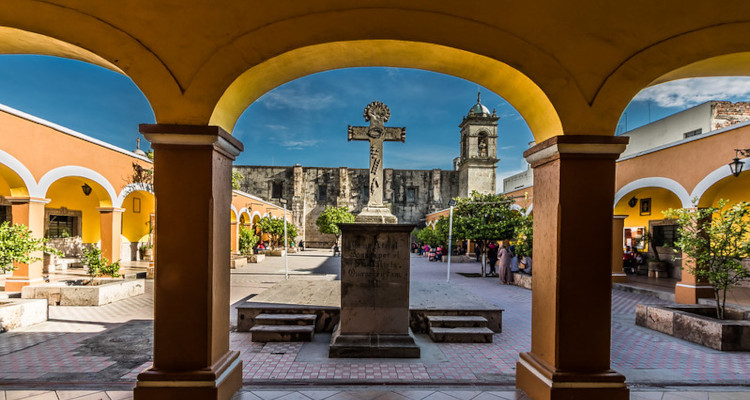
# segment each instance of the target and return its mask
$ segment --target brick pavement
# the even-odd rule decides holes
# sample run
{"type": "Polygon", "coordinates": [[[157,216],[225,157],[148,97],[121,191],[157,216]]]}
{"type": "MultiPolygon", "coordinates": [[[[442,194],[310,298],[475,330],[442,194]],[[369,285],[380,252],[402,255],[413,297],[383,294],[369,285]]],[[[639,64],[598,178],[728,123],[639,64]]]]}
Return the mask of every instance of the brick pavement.
{"type": "MultiPolygon", "coordinates": [[[[249,385],[332,384],[456,384],[512,386],[518,353],[530,349],[530,291],[513,286],[500,286],[496,278],[468,278],[457,274],[461,272],[478,272],[478,264],[453,264],[451,282],[469,289],[473,293],[505,309],[502,333],[495,335],[493,344],[456,344],[444,343],[428,345],[431,356],[413,360],[353,360],[320,358],[320,343],[270,343],[265,345],[251,342],[249,333],[235,332],[230,334],[231,347],[242,352],[244,381],[249,385]]],[[[146,295],[99,307],[51,307],[49,322],[17,331],[0,335],[0,384],[15,386],[46,384],[53,382],[80,382],[126,388],[132,386],[137,373],[150,365],[150,334],[153,304],[152,285],[148,284],[146,295]],[[134,348],[144,349],[138,357],[124,357],[118,352],[134,348]],[[133,332],[121,337],[115,333],[126,328],[133,332]],[[106,352],[97,355],[95,346],[106,346],[106,352]]],[[[660,303],[664,301],[639,294],[613,291],[612,368],[624,373],[633,388],[669,385],[732,385],[747,386],[750,381],[750,353],[720,352],[682,341],[634,325],[634,307],[639,302],[660,303]]],[[[274,261],[258,269],[233,271],[233,299],[260,291],[281,279],[274,261]]],[[[412,279],[423,281],[444,281],[446,264],[427,262],[425,258],[413,257],[412,262],[412,279]]]]}

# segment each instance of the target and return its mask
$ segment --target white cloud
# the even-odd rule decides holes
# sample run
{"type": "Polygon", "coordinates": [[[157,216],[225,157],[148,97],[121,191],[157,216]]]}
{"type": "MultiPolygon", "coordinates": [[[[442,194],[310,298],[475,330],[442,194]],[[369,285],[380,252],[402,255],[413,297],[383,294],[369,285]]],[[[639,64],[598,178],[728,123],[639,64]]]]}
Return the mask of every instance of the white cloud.
{"type": "Polygon", "coordinates": [[[515,147],[517,146],[502,146],[501,145],[500,150],[509,150],[517,148],[515,147]]]}
{"type": "Polygon", "coordinates": [[[312,139],[302,139],[286,138],[281,141],[281,145],[288,150],[302,150],[307,147],[312,147],[317,146],[320,140],[312,139]]]}
{"type": "Polygon", "coordinates": [[[669,82],[645,89],[636,96],[632,101],[651,101],[662,107],[689,107],[713,100],[729,100],[733,101],[742,100],[750,97],[750,77],[715,77],[711,78],[703,78],[685,79],[669,82]]]}
{"type": "Polygon", "coordinates": [[[333,94],[323,93],[308,93],[302,88],[299,89],[293,88],[279,88],[267,93],[259,100],[263,105],[269,109],[293,109],[310,111],[311,110],[322,110],[334,105],[338,104],[338,99],[333,94]]]}

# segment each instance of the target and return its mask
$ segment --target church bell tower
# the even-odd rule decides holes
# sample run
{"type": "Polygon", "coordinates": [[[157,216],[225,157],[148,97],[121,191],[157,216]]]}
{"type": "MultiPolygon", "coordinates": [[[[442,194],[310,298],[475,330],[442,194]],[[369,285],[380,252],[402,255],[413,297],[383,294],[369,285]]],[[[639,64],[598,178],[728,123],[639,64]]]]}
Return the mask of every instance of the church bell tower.
{"type": "Polygon", "coordinates": [[[491,193],[496,193],[496,165],[499,160],[497,156],[497,123],[499,119],[494,110],[490,113],[489,109],[481,104],[481,93],[478,93],[477,102],[463,119],[460,125],[460,154],[457,164],[459,175],[459,197],[467,197],[474,191],[486,194],[491,193]]]}

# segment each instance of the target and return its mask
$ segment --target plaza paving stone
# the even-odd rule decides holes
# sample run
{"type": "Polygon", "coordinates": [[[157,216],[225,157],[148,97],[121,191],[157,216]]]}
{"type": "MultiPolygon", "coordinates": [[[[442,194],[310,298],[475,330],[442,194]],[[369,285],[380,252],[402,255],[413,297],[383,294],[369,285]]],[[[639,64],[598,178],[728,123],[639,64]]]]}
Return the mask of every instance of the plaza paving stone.
{"type": "MultiPolygon", "coordinates": [[[[513,384],[518,353],[530,350],[530,291],[514,286],[500,285],[497,278],[468,278],[457,273],[479,272],[479,264],[452,264],[451,283],[460,286],[504,309],[502,333],[495,334],[492,344],[432,343],[425,337],[418,338],[426,354],[420,359],[327,359],[324,355],[328,335],[320,335],[314,343],[252,343],[249,332],[230,333],[230,346],[241,353],[246,388],[266,389],[288,388],[284,390],[254,390],[241,392],[237,398],[258,398],[272,400],[285,397],[317,400],[351,398],[481,400],[514,397],[513,384]],[[400,385],[392,390],[378,386],[374,391],[342,389],[334,385],[353,385],[363,388],[373,385],[400,385]],[[457,385],[454,392],[446,387],[422,389],[415,385],[457,385]],[[313,392],[298,386],[316,384],[313,392]]],[[[51,307],[49,322],[0,335],[0,389],[97,389],[101,391],[83,392],[83,398],[114,398],[100,389],[122,390],[121,396],[128,396],[138,373],[151,364],[153,304],[153,287],[149,282],[146,294],[100,307],[51,307]]],[[[667,301],[635,293],[613,291],[612,368],[624,374],[633,391],[633,399],[669,398],[750,399],[750,353],[719,352],[636,326],[634,322],[634,308],[637,303],[663,303],[667,301]],[[705,385],[721,392],[700,390],[705,385]],[[696,385],[695,391],[679,390],[696,385]],[[679,397],[666,397],[670,392],[679,397]]],[[[232,301],[236,304],[284,279],[281,258],[270,258],[263,263],[232,271],[232,301]]],[[[315,270],[328,273],[339,259],[323,257],[330,252],[308,251],[291,257],[292,278],[315,278],[315,270]]],[[[424,282],[445,282],[446,265],[414,256],[412,260],[412,279],[424,282]]],[[[11,391],[0,395],[0,400],[19,397],[22,392],[11,391]]],[[[75,393],[59,392],[53,398],[74,398],[75,393]]],[[[40,392],[29,398],[46,398],[52,392],[40,392]]],[[[581,337],[585,341],[587,331],[582,326],[581,337]]],[[[236,320],[236,311],[232,310],[232,320],[236,320]]]]}

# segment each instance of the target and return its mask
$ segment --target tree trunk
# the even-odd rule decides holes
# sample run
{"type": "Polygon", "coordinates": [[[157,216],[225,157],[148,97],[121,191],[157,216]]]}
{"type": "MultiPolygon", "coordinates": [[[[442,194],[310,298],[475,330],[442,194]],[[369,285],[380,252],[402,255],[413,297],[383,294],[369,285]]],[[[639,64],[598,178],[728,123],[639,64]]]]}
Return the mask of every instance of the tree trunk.
{"type": "Polygon", "coordinates": [[[722,308],[720,299],[719,290],[715,288],[714,290],[715,298],[716,305],[715,306],[717,314],[717,318],[719,319],[723,319],[723,308],[722,308]]]}

